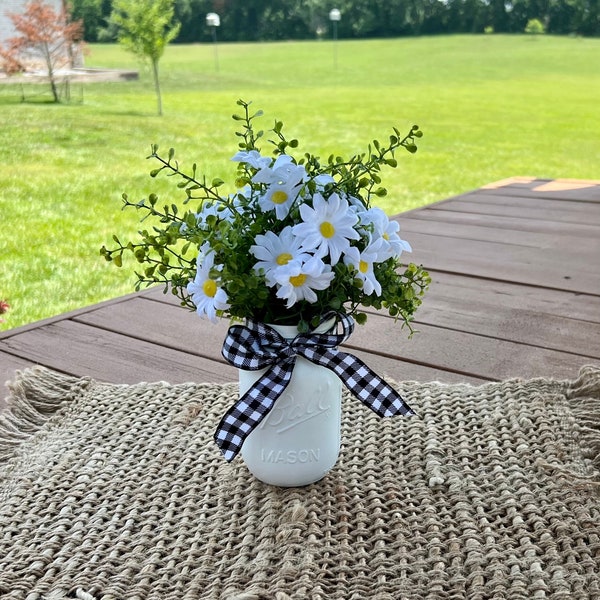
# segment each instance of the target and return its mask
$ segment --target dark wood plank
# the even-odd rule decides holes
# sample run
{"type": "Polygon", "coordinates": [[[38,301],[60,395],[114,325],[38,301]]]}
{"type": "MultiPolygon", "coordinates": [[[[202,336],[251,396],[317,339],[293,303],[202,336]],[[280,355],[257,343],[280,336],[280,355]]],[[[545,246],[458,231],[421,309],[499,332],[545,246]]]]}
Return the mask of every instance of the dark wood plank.
{"type": "Polygon", "coordinates": [[[119,383],[134,383],[142,381],[166,381],[177,383],[190,381],[203,382],[223,382],[235,380],[237,372],[233,367],[184,352],[171,349],[86,325],[66,320],[18,334],[4,340],[3,346],[15,355],[28,358],[50,368],[74,375],[86,375],[103,381],[119,383]]]}
{"type": "Polygon", "coordinates": [[[447,210],[440,208],[433,209],[422,209],[418,211],[399,215],[396,219],[401,223],[402,231],[406,231],[406,226],[416,227],[423,221],[435,221],[445,228],[454,230],[457,225],[474,225],[480,227],[485,227],[488,232],[495,231],[499,237],[506,231],[523,232],[540,234],[576,237],[579,239],[590,238],[595,241],[598,239],[599,231],[598,225],[575,223],[566,223],[541,219],[524,219],[519,216],[494,216],[493,220],[488,215],[447,210]]]}
{"type": "MultiPolygon", "coordinates": [[[[121,333],[125,335],[203,357],[226,364],[221,355],[221,348],[227,332],[228,322],[222,321],[217,324],[213,324],[182,308],[173,304],[173,299],[168,296],[160,311],[160,327],[153,321],[157,309],[147,303],[153,302],[147,298],[138,298],[114,307],[102,308],[77,317],[77,321],[92,326],[121,333]]],[[[416,365],[411,361],[398,361],[391,357],[373,353],[360,352],[361,358],[372,368],[395,379],[416,379],[424,381],[435,380],[449,382],[466,381],[475,383],[485,379],[480,377],[464,377],[425,365],[416,365]]]]}
{"type": "Polygon", "coordinates": [[[466,313],[469,309],[468,303],[475,299],[493,306],[494,311],[504,308],[508,310],[529,310],[540,314],[590,322],[596,324],[600,322],[600,296],[580,294],[563,290],[540,289],[536,287],[510,282],[487,280],[455,274],[432,271],[432,286],[428,293],[426,302],[420,307],[418,315],[420,320],[430,301],[435,302],[438,297],[451,297],[451,302],[466,313]]]}
{"type": "Polygon", "coordinates": [[[464,195],[461,199],[468,202],[477,202],[489,205],[497,205],[515,208],[522,208],[533,209],[550,213],[554,212],[560,217],[568,213],[579,216],[589,214],[598,216],[600,209],[600,202],[592,202],[576,199],[567,199],[563,197],[545,198],[534,195],[504,195],[501,190],[493,191],[488,191],[476,190],[464,195]]]}
{"type": "Polygon", "coordinates": [[[543,295],[531,293],[531,288],[500,282],[489,282],[483,287],[479,281],[464,277],[434,272],[432,276],[432,285],[426,300],[416,315],[416,323],[433,325],[494,338],[562,351],[600,359],[600,297],[584,298],[580,295],[567,292],[549,290],[543,295]],[[578,305],[582,310],[577,312],[578,305]]]}
{"type": "Polygon", "coordinates": [[[104,301],[95,304],[91,306],[86,306],[64,313],[56,315],[20,326],[18,328],[0,331],[0,340],[13,336],[17,330],[20,333],[31,330],[34,330],[47,325],[69,319],[99,307],[109,307],[139,296],[139,292],[134,292],[120,296],[104,301]]]}
{"type": "Polygon", "coordinates": [[[557,199],[596,203],[600,201],[600,181],[584,180],[572,180],[558,179],[554,180],[525,178],[511,178],[505,181],[495,182],[484,186],[477,191],[482,193],[495,195],[499,194],[505,197],[516,196],[528,198],[540,198],[551,200],[557,199]]]}
{"type": "Polygon", "coordinates": [[[514,245],[525,247],[552,250],[571,256],[575,255],[579,256],[583,253],[592,253],[598,250],[598,237],[600,233],[600,226],[588,228],[595,231],[595,236],[578,236],[561,231],[547,232],[537,232],[521,228],[499,228],[494,226],[494,222],[484,218],[478,223],[463,224],[452,221],[448,222],[443,219],[421,219],[414,216],[401,221],[402,232],[408,240],[412,232],[438,236],[514,245]]]}
{"type": "Polygon", "coordinates": [[[432,211],[441,206],[445,210],[487,215],[491,217],[518,217],[524,219],[536,219],[579,224],[600,224],[600,205],[594,204],[588,204],[589,210],[573,211],[567,209],[565,203],[548,202],[546,207],[533,205],[535,199],[513,205],[500,202],[502,198],[494,196],[481,194],[472,194],[432,207],[432,211]],[[498,198],[498,202],[491,202],[488,200],[498,198]]]}
{"type": "Polygon", "coordinates": [[[446,383],[459,383],[480,384],[491,379],[486,376],[479,376],[451,371],[426,364],[419,363],[366,351],[353,345],[353,338],[350,338],[349,342],[341,347],[342,350],[356,356],[382,377],[388,377],[396,381],[418,381],[423,382],[436,381],[446,383]]]}
{"type": "Polygon", "coordinates": [[[0,382],[8,381],[15,371],[30,368],[36,366],[35,362],[29,359],[12,355],[6,352],[0,351],[0,382]]]}
{"type": "Polygon", "coordinates": [[[418,325],[419,334],[408,340],[397,328],[390,326],[390,318],[374,315],[369,318],[367,327],[357,328],[348,343],[348,347],[355,347],[374,353],[379,353],[402,360],[413,361],[443,370],[447,370],[471,376],[491,378],[499,380],[511,377],[533,377],[537,376],[574,378],[582,365],[595,362],[593,358],[510,341],[427,325],[418,325]]]}
{"type": "Polygon", "coordinates": [[[135,297],[124,303],[109,307],[102,307],[74,317],[74,321],[109,331],[116,332],[131,338],[214,360],[225,365],[225,361],[221,355],[221,347],[228,328],[228,322],[223,320],[215,324],[201,318],[193,312],[171,303],[160,303],[144,297],[135,297]]]}
{"type": "MultiPolygon", "coordinates": [[[[27,359],[23,359],[0,351],[0,383],[5,382],[7,383],[13,380],[15,375],[18,370],[22,370],[34,366],[33,362],[27,359]]],[[[7,408],[6,398],[8,390],[2,387],[0,390],[0,413],[7,408]]]]}
{"type": "Polygon", "coordinates": [[[595,295],[600,295],[600,267],[574,252],[556,254],[544,249],[535,249],[514,245],[463,239],[458,244],[453,238],[417,233],[412,233],[409,240],[413,247],[413,253],[408,256],[410,260],[434,270],[513,282],[595,295]]]}

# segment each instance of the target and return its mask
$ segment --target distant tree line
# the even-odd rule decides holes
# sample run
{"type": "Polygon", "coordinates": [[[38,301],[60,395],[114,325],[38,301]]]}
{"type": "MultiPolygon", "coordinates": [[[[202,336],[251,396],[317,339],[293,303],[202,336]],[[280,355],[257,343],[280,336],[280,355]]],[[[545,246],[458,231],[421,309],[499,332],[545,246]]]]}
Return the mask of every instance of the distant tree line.
{"type": "MultiPolygon", "coordinates": [[[[546,32],[552,34],[571,34],[587,36],[600,36],[600,0],[338,0],[174,0],[175,18],[181,25],[175,43],[207,42],[211,40],[213,31],[206,25],[206,14],[213,11],[220,16],[220,25],[216,31],[219,41],[255,41],[327,38],[332,36],[332,26],[328,14],[333,7],[341,10],[341,19],[336,25],[338,38],[365,38],[489,32],[504,33],[523,33],[530,20],[537,19],[543,24],[546,32]]],[[[73,19],[83,19],[86,42],[107,42],[117,40],[117,32],[109,23],[113,0],[72,0],[73,19]]]]}

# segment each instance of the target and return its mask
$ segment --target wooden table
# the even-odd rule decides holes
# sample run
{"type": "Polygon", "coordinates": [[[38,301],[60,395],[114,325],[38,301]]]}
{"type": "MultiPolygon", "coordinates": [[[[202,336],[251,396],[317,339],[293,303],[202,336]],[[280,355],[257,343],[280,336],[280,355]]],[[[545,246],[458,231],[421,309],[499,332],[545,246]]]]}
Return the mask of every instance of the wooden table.
{"type": "MultiPolygon", "coordinates": [[[[411,340],[391,318],[378,314],[370,315],[367,326],[356,328],[346,347],[375,369],[396,379],[479,382],[519,376],[573,378],[583,364],[600,363],[600,181],[544,180],[513,178],[397,216],[403,236],[415,249],[409,259],[429,269],[434,282],[416,319],[417,334],[411,340]]],[[[177,299],[154,288],[0,333],[0,381],[10,379],[16,370],[38,363],[66,373],[122,383],[163,380],[174,383],[186,381],[235,381],[237,372],[222,360],[220,352],[228,323],[211,324],[177,305],[177,299]]]]}

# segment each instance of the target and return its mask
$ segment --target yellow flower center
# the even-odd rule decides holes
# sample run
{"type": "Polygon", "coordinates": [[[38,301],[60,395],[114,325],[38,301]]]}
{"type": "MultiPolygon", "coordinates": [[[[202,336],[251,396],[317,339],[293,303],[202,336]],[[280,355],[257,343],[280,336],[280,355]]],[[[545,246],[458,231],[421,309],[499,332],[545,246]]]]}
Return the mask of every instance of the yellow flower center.
{"type": "Polygon", "coordinates": [[[362,260],[359,263],[359,271],[364,274],[367,273],[369,267],[368,263],[362,260]]]}
{"type": "Polygon", "coordinates": [[[288,198],[288,194],[285,191],[281,190],[277,190],[272,194],[271,199],[272,202],[277,205],[282,204],[286,202],[288,198]]]}
{"type": "Polygon", "coordinates": [[[320,226],[320,232],[323,237],[328,238],[332,238],[335,233],[335,229],[333,225],[329,222],[323,222],[320,226]]]}
{"type": "Polygon", "coordinates": [[[217,289],[217,285],[215,281],[210,279],[207,279],[203,284],[202,288],[206,296],[211,297],[211,298],[215,296],[217,289]]]}
{"type": "Polygon", "coordinates": [[[292,258],[292,255],[288,253],[281,253],[276,259],[277,264],[282,266],[287,264],[292,258]]]}
{"type": "Polygon", "coordinates": [[[295,287],[301,287],[305,282],[307,278],[306,274],[298,274],[300,275],[290,277],[289,282],[295,287]]]}
{"type": "Polygon", "coordinates": [[[384,240],[389,241],[389,234],[384,232],[382,236],[384,240]]]}

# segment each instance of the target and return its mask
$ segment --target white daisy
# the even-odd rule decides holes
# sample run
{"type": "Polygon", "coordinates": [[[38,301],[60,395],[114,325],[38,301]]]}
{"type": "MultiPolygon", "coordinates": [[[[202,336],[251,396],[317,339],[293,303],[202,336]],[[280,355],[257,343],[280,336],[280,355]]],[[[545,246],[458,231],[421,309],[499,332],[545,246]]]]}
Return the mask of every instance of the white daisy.
{"type": "Polygon", "coordinates": [[[347,251],[350,246],[350,240],[356,240],[360,238],[359,234],[353,227],[358,221],[356,214],[350,210],[347,200],[334,193],[326,200],[319,193],[313,195],[313,208],[306,204],[300,205],[300,214],[303,222],[294,226],[294,234],[298,237],[303,239],[303,249],[310,251],[315,251],[315,255],[322,258],[329,254],[331,265],[337,264],[342,254],[347,251]]]}
{"type": "MultiPolygon", "coordinates": [[[[217,322],[217,310],[225,310],[229,308],[227,293],[219,285],[219,281],[211,276],[211,271],[215,268],[214,262],[215,254],[207,243],[201,246],[197,261],[197,270],[196,275],[193,281],[189,282],[186,289],[196,307],[196,312],[202,317],[206,316],[213,322],[217,322]]],[[[222,265],[217,265],[216,267],[219,271],[222,265]]]]}
{"type": "Polygon", "coordinates": [[[271,159],[268,157],[262,157],[259,152],[255,150],[249,151],[239,151],[232,157],[232,161],[245,163],[258,170],[269,166],[271,159]]]}
{"type": "Polygon", "coordinates": [[[344,263],[355,268],[355,274],[363,283],[363,290],[368,295],[374,293],[379,297],[383,291],[380,284],[376,278],[374,271],[374,264],[382,261],[382,252],[383,244],[380,237],[378,240],[372,243],[361,253],[357,247],[352,247],[344,254],[344,263]]]}
{"type": "Polygon", "coordinates": [[[295,164],[289,155],[279,155],[272,165],[260,169],[253,177],[253,182],[265,184],[266,188],[265,194],[258,199],[259,206],[265,212],[275,210],[277,218],[281,220],[287,216],[291,207],[296,199],[303,183],[307,176],[306,172],[303,166],[295,164]]]}
{"type": "Polygon", "coordinates": [[[300,182],[292,181],[281,183],[271,183],[268,188],[265,194],[258,199],[258,203],[261,209],[265,212],[275,210],[276,215],[279,220],[283,220],[288,214],[293,204],[297,197],[300,190],[300,182]]]}
{"type": "Polygon", "coordinates": [[[286,308],[290,308],[298,301],[305,300],[310,303],[317,302],[317,296],[314,290],[323,290],[327,288],[334,277],[331,267],[315,256],[304,263],[297,261],[293,261],[287,264],[285,268],[278,272],[275,277],[278,285],[280,286],[276,294],[279,298],[287,300],[286,308]]]}
{"type": "Polygon", "coordinates": [[[310,258],[309,254],[301,252],[301,242],[293,233],[291,226],[286,226],[279,235],[271,231],[267,231],[264,235],[257,235],[255,239],[256,244],[250,247],[250,252],[259,260],[254,266],[255,271],[264,270],[267,285],[272,286],[276,285],[276,273],[281,273],[283,268],[292,261],[296,261],[301,263],[305,262],[310,258]]]}
{"type": "Polygon", "coordinates": [[[327,174],[320,174],[313,178],[313,181],[317,184],[317,188],[323,190],[326,185],[330,184],[335,183],[334,179],[331,175],[327,174]]]}
{"type": "Polygon", "coordinates": [[[378,238],[383,240],[382,255],[386,257],[382,260],[393,257],[399,257],[403,251],[412,252],[412,248],[408,242],[400,238],[398,234],[400,227],[399,223],[394,220],[390,220],[382,209],[375,207],[366,211],[360,215],[361,224],[371,224],[373,227],[373,238],[378,238]]]}
{"type": "Polygon", "coordinates": [[[277,157],[271,166],[264,167],[252,178],[254,182],[268,184],[268,185],[290,183],[297,186],[307,178],[307,174],[303,165],[298,165],[294,162],[293,158],[288,155],[282,154],[277,157]]]}

